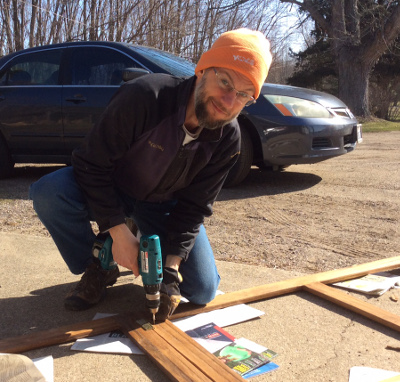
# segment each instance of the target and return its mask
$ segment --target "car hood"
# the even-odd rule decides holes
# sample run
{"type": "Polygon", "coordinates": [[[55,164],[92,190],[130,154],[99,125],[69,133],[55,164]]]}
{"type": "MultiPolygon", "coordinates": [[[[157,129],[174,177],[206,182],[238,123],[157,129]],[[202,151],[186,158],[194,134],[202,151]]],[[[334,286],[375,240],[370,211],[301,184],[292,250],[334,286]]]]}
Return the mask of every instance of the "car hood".
{"type": "Polygon", "coordinates": [[[261,92],[261,94],[267,94],[287,96],[291,97],[295,97],[312,101],[316,102],[328,108],[348,108],[341,100],[334,96],[330,94],[310,89],[297,87],[293,86],[274,84],[267,84],[269,83],[263,85],[261,92]]]}

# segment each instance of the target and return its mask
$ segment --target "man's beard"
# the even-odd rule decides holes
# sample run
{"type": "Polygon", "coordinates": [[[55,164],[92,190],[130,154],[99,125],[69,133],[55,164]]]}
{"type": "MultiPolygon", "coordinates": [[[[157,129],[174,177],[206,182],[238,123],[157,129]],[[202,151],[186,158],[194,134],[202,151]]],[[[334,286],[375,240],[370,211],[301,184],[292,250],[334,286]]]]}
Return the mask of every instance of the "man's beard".
{"type": "MultiPolygon", "coordinates": [[[[218,119],[214,120],[210,115],[207,109],[208,103],[214,99],[211,97],[206,98],[205,91],[205,78],[204,76],[195,91],[195,113],[200,127],[210,130],[216,130],[221,128],[229,123],[237,117],[237,114],[231,118],[227,119],[218,119]]],[[[225,110],[222,105],[216,104],[221,110],[225,110]]]]}

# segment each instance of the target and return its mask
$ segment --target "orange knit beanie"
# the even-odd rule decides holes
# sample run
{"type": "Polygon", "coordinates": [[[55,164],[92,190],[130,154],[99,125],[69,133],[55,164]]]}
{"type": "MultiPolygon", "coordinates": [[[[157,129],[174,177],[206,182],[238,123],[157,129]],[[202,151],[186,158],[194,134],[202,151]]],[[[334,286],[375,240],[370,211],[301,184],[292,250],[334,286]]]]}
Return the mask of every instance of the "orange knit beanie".
{"type": "Polygon", "coordinates": [[[197,73],[202,70],[212,67],[218,67],[230,69],[240,73],[247,77],[251,81],[255,88],[254,99],[258,98],[263,84],[267,76],[272,59],[269,42],[261,32],[243,28],[236,30],[225,32],[214,42],[211,48],[202,55],[196,67],[195,72],[197,73]]]}

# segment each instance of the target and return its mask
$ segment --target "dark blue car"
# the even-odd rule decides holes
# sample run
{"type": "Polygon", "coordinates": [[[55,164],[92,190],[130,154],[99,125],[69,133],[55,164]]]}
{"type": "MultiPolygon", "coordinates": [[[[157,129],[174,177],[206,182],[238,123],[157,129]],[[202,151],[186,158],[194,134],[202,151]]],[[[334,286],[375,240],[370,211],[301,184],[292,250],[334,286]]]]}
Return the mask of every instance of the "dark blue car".
{"type": "MultiPolygon", "coordinates": [[[[69,163],[72,150],[80,143],[88,131],[97,120],[112,96],[124,80],[152,72],[168,73],[183,77],[193,75],[195,66],[189,62],[176,56],[156,49],[116,42],[74,42],[37,47],[16,52],[0,58],[0,179],[11,175],[14,163],[69,163]]],[[[300,88],[278,85],[265,84],[257,103],[243,110],[239,118],[242,134],[242,147],[238,162],[229,175],[226,185],[236,185],[246,177],[252,165],[279,169],[294,164],[313,163],[347,153],[355,148],[356,144],[361,138],[361,127],[346,106],[339,99],[327,94],[300,88]]]]}

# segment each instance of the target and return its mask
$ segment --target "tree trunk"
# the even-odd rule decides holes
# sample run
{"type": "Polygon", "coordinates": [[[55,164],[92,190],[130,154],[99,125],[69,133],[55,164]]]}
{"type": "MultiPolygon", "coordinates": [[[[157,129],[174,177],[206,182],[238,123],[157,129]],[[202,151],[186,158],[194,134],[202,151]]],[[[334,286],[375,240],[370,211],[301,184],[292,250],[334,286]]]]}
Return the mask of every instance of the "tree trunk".
{"type": "Polygon", "coordinates": [[[13,21],[14,41],[14,47],[15,51],[18,51],[24,48],[23,44],[21,32],[21,21],[19,18],[18,10],[19,10],[18,2],[15,0],[12,1],[13,21]]]}
{"type": "Polygon", "coordinates": [[[370,64],[366,63],[353,48],[350,52],[343,49],[337,60],[339,86],[339,97],[350,109],[356,116],[370,117],[369,102],[369,78],[371,70],[372,69],[370,64]]]}
{"type": "MultiPolygon", "coordinates": [[[[5,50],[5,54],[13,52],[13,35],[12,30],[10,12],[11,14],[10,7],[10,0],[6,0],[3,2],[3,6],[1,9],[3,25],[3,32],[5,28],[5,32],[7,43],[7,49],[5,50]]],[[[4,35],[1,37],[4,38],[4,35]]]]}
{"type": "Polygon", "coordinates": [[[31,47],[35,46],[36,41],[35,40],[36,17],[37,13],[37,6],[38,0],[32,0],[31,5],[32,9],[31,14],[30,26],[29,39],[29,47],[31,47]]]}
{"type": "Polygon", "coordinates": [[[95,41],[98,39],[96,38],[97,34],[98,18],[96,14],[96,0],[91,0],[90,9],[90,20],[89,39],[91,41],[95,41]]]}

